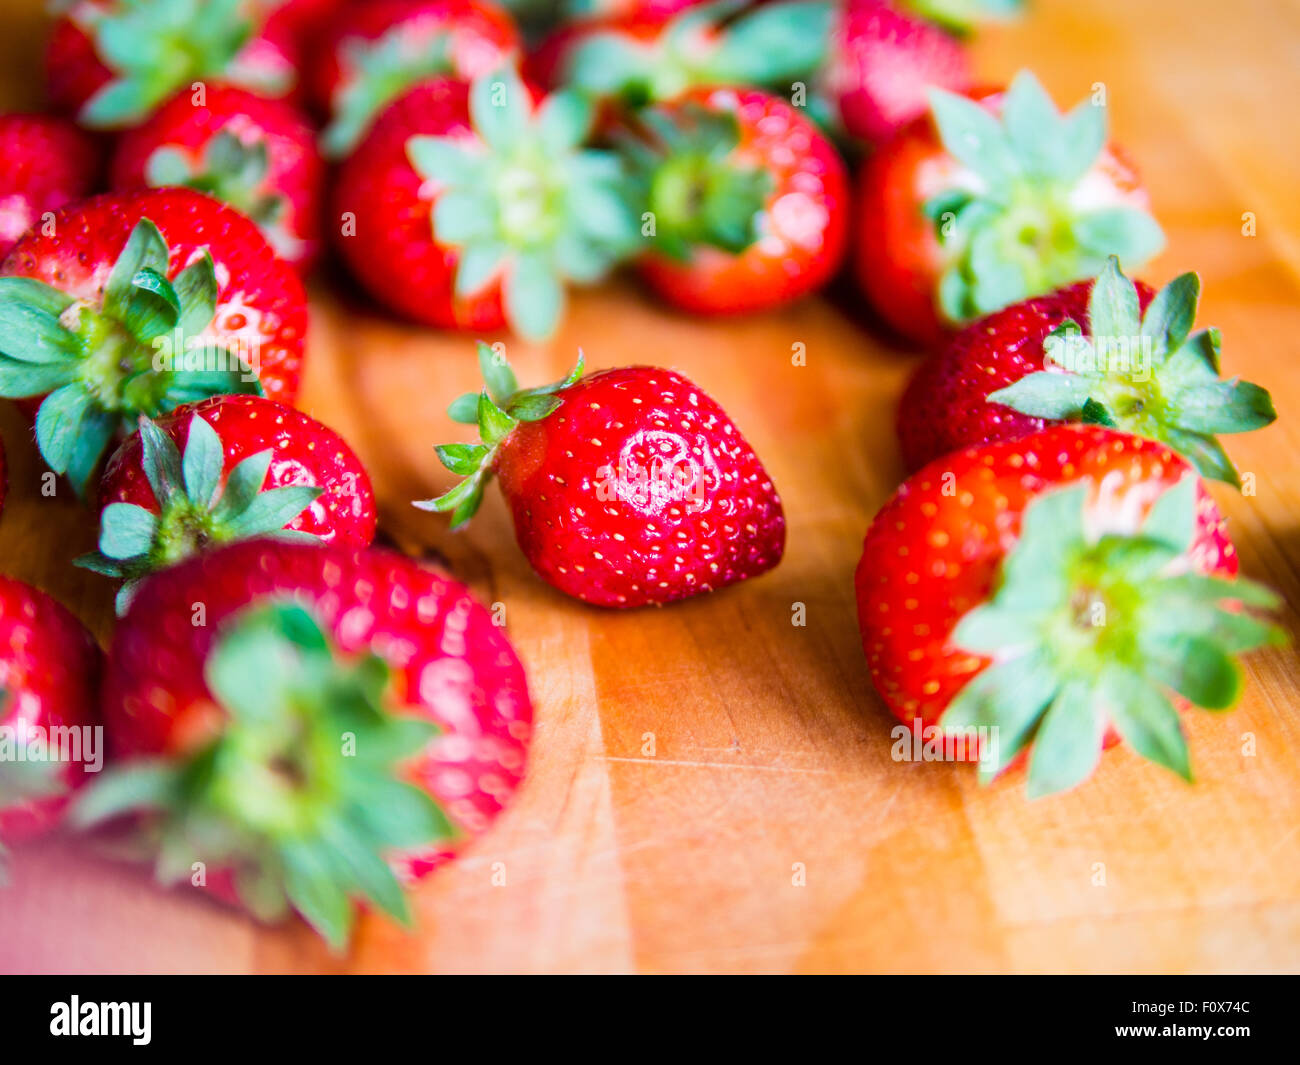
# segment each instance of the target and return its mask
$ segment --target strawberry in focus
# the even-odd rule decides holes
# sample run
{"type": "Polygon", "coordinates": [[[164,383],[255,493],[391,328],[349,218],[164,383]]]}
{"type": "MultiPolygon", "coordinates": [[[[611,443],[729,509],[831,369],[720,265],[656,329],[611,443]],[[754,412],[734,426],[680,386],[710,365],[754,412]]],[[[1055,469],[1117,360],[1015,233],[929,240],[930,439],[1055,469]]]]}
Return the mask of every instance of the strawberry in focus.
{"type": "Polygon", "coordinates": [[[360,901],[410,923],[402,885],[432,871],[487,829],[517,791],[523,775],[532,714],[524,672],[502,630],[463,585],[394,553],[249,540],[198,556],[148,579],[116,632],[104,687],[103,714],[109,749],[120,764],[78,804],[77,821],[92,825],[136,810],[157,847],[157,874],[165,883],[189,879],[192,861],[205,861],[213,889],[231,894],[262,920],[279,920],[295,909],[337,949],[346,944],[360,901]],[[194,624],[195,603],[203,604],[205,624],[194,624]]]}
{"type": "Polygon", "coordinates": [[[1182,274],[1158,293],[1124,278],[1114,258],[1095,282],[1080,282],[1055,293],[1011,306],[967,327],[944,350],[921,364],[905,391],[898,413],[898,432],[906,464],[912,470],[942,454],[970,445],[1021,438],[1059,421],[1088,421],[1159,440],[1188,458],[1202,476],[1238,485],[1238,473],[1214,434],[1254,430],[1277,418],[1268,391],[1237,378],[1220,380],[1220,341],[1217,329],[1193,330],[1201,284],[1195,274],[1182,274]]]}
{"type": "Polygon", "coordinates": [[[644,211],[655,220],[654,250],[639,261],[640,273],[659,294],[674,305],[699,313],[735,313],[772,308],[815,290],[832,277],[844,254],[848,227],[847,172],[835,148],[809,120],[783,100],[757,89],[694,89],[673,101],[644,109],[637,117],[642,137],[623,141],[626,153],[640,172],[644,211]]]}
{"type": "Polygon", "coordinates": [[[643,366],[605,370],[583,378],[583,359],[562,382],[521,391],[509,366],[485,344],[479,344],[479,361],[487,386],[483,393],[462,395],[448,411],[455,422],[478,425],[482,443],[443,445],[437,451],[446,468],[466,479],[440,498],[415,504],[423,509],[451,513],[453,529],[467,522],[481,502],[486,483],[495,473],[512,515],[517,540],[534,571],[560,591],[595,605],[622,608],[662,604],[717,589],[767,571],[779,562],[784,550],[785,520],[779,496],[757,456],[718,404],[682,376],[670,370],[643,366]]]}
{"type": "Polygon", "coordinates": [[[855,579],[863,644],[874,684],[891,711],[908,725],[954,730],[993,729],[990,740],[964,751],[979,758],[981,777],[988,781],[1028,750],[1031,797],[1068,789],[1090,775],[1112,730],[1142,755],[1191,779],[1187,747],[1175,705],[1227,709],[1238,697],[1242,677],[1234,655],[1278,638],[1278,631],[1242,608],[1275,608],[1276,596],[1253,582],[1235,578],[1238,561],[1220,514],[1189,464],[1162,444],[1099,426],[1066,425],[1018,440],[973,447],[938,459],[907,480],[871,523],[855,579]]]}
{"type": "Polygon", "coordinates": [[[345,227],[338,246],[355,276],[375,298],[412,319],[437,326],[494,330],[505,324],[526,340],[543,340],[557,329],[565,299],[564,282],[593,283],[633,250],[639,225],[627,201],[626,176],[616,155],[581,147],[593,122],[590,105],[576,92],[558,92],[535,104],[530,91],[511,70],[477,79],[471,88],[447,78],[423,82],[391,105],[340,170],[334,198],[336,216],[354,221],[354,232],[345,227]]]}
{"type": "MultiPolygon", "coordinates": [[[[45,834],[59,822],[72,792],[83,784],[104,756],[90,728],[98,723],[97,692],[103,654],[82,624],[58,602],[39,590],[14,579],[0,575],[0,842],[17,842],[45,834]]],[[[0,873],[3,869],[3,849],[0,845],[0,873]]]]}
{"type": "Polygon", "coordinates": [[[46,58],[48,92],[55,107],[90,128],[126,129],[148,118],[166,99],[198,82],[220,81],[273,97],[287,95],[295,86],[298,55],[294,34],[288,24],[268,17],[276,6],[274,0],[75,0],[62,4],[49,41],[46,58]]]}
{"type": "Polygon", "coordinates": [[[305,117],[286,101],[266,99],[239,88],[204,86],[201,96],[188,90],[173,98],[146,122],[121,136],[111,166],[110,181],[116,189],[169,186],[188,186],[228,203],[257,224],[278,256],[305,270],[319,252],[324,169],[315,145],[315,134],[305,117]]]}
{"type": "Polygon", "coordinates": [[[1106,146],[1106,109],[1088,99],[1062,117],[1033,75],[1022,71],[1005,93],[975,92],[969,97],[931,90],[931,115],[917,119],[866,161],[859,178],[855,273],[862,289],[878,313],[905,338],[937,347],[959,326],[1007,306],[1098,274],[1112,254],[1134,270],[1163,248],[1163,234],[1149,212],[1149,199],[1134,170],[1117,150],[1106,146]]]}
{"type": "Polygon", "coordinates": [[[322,135],[322,147],[331,158],[341,158],[353,150],[385,107],[419,82],[440,75],[467,82],[517,63],[521,52],[519,33],[508,11],[487,0],[381,0],[348,7],[334,24],[314,66],[312,89],[319,107],[333,118],[322,135]]]}
{"type": "Polygon", "coordinates": [[[89,194],[95,186],[99,169],[99,152],[92,139],[70,122],[53,116],[17,114],[0,115],[0,155],[6,162],[0,177],[0,260],[4,257],[21,236],[40,221],[43,216],[89,194]]]}
{"type": "Polygon", "coordinates": [[[261,393],[283,402],[293,401],[299,382],[307,321],[306,296],[296,272],[275,254],[254,223],[226,205],[193,190],[172,188],[96,196],[59,211],[49,231],[35,229],[16,245],[0,269],[0,395],[15,398],[42,398],[36,420],[37,445],[52,470],[67,474],[78,494],[84,497],[104,451],[117,436],[134,430],[140,414],[151,417],[218,393],[261,393]]]}
{"type": "Polygon", "coordinates": [[[357,456],[339,434],[302,412],[262,397],[232,394],[181,407],[155,423],[143,418],[139,433],[128,436],[108,462],[100,487],[101,528],[98,553],[77,561],[81,566],[126,581],[118,597],[118,613],[123,614],[142,578],[197,553],[234,540],[289,534],[341,546],[368,547],[374,539],[376,524],[375,498],[369,477],[357,456]]]}

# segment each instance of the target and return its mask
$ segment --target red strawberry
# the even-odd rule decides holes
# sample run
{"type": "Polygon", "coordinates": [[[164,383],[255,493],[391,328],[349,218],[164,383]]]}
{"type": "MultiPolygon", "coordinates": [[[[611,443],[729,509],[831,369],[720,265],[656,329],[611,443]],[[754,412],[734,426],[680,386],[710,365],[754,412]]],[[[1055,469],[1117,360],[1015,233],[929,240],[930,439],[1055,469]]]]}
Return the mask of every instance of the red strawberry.
{"type": "Polygon", "coordinates": [[[655,250],[640,261],[641,273],[656,291],[674,305],[700,313],[734,313],[771,308],[817,289],[834,274],[844,253],[848,219],[846,168],[834,147],[809,120],[784,101],[759,90],[716,88],[692,90],[672,102],[642,111],[639,121],[650,131],[646,142],[634,142],[629,150],[640,159],[644,177],[644,208],[655,221],[655,250]]]}
{"type": "Polygon", "coordinates": [[[827,59],[821,75],[822,86],[833,101],[837,117],[847,132],[876,146],[928,109],[927,90],[932,86],[961,92],[971,85],[970,64],[962,44],[940,28],[901,9],[898,3],[887,0],[848,0],[838,6],[827,59]]]}
{"type": "Polygon", "coordinates": [[[718,4],[689,5],[666,21],[660,13],[644,11],[564,25],[543,42],[529,58],[527,69],[540,83],[553,87],[568,85],[602,101],[630,107],[675,98],[688,88],[702,86],[760,86],[785,94],[811,83],[827,52],[833,11],[830,3],[787,2],[765,3],[727,22],[728,11],[718,4]]]}
{"type": "Polygon", "coordinates": [[[275,6],[274,0],[73,0],[65,5],[52,31],[46,59],[49,95],[57,109],[75,115],[84,126],[111,129],[128,128],[148,117],[165,100],[198,82],[219,81],[242,86],[268,96],[283,96],[295,86],[297,51],[289,23],[267,18],[275,6]]]}
{"type": "Polygon", "coordinates": [[[101,519],[100,552],[78,561],[87,568],[127,581],[118,597],[119,613],[124,613],[141,577],[224,542],[276,534],[281,530],[342,546],[368,547],[374,539],[377,515],[370,479],[355,453],[339,435],[300,411],[260,396],[218,396],[177,409],[156,424],[142,418],[140,432],[127,438],[109,461],[100,488],[101,519]]]}
{"type": "Polygon", "coordinates": [[[279,918],[291,905],[335,946],[345,943],[360,898],[402,919],[409,917],[398,882],[426,875],[490,825],[520,786],[532,714],[523,668],[500,628],[462,585],[394,553],[249,540],[200,556],[148,579],[115,634],[102,705],[110,750],[126,764],[85,796],[78,819],[90,823],[134,809],[146,810],[160,845],[157,871],[163,880],[189,878],[193,861],[204,861],[216,886],[229,879],[242,902],[263,919],[279,918]]]}
{"type": "Polygon", "coordinates": [[[237,88],[204,86],[201,93],[186,91],[172,99],[147,121],[120,138],[110,171],[114,188],[129,189],[151,186],[188,186],[228,203],[257,223],[279,256],[305,270],[319,250],[323,166],[315,145],[315,134],[305,118],[284,101],[266,99],[237,88]]]}
{"type": "Polygon", "coordinates": [[[16,245],[0,269],[0,396],[44,397],[36,423],[38,445],[51,468],[68,476],[83,496],[104,450],[119,432],[134,430],[139,413],[152,416],[214,394],[263,390],[267,396],[289,403],[297,392],[307,322],[305,293],[295,271],[276,256],[253,222],[222,203],[190,189],[162,189],[95,197],[60,210],[48,229],[34,230],[16,245]]]}
{"type": "Polygon", "coordinates": [[[1098,426],[1056,426],[1022,440],[969,448],[937,460],[909,479],[879,513],[867,534],[855,582],[864,646],[874,683],[891,711],[915,729],[993,729],[982,737],[966,731],[965,755],[979,754],[982,776],[992,778],[1028,747],[1030,796],[1072,788],[1092,771],[1110,728],[1142,754],[1190,778],[1187,748],[1172,701],[1225,710],[1236,700],[1242,677],[1232,655],[1276,637],[1276,631],[1242,611],[1240,606],[1272,607],[1276,597],[1252,581],[1232,580],[1238,561],[1220,514],[1187,462],[1162,444],[1098,426]]]}
{"type": "Polygon", "coordinates": [[[580,147],[591,125],[591,109],[576,92],[556,93],[535,106],[529,91],[511,71],[478,79],[471,89],[447,78],[424,82],[392,104],[340,171],[333,202],[343,231],[339,247],[356,277],[376,298],[413,319],[435,325],[492,330],[506,323],[526,339],[544,339],[556,329],[564,301],[563,280],[594,282],[635,246],[639,226],[627,200],[618,157],[580,147]]]}
{"type": "Polygon", "coordinates": [[[7,162],[0,176],[0,260],[20,237],[46,214],[88,194],[95,184],[99,166],[98,151],[93,141],[73,124],[51,116],[13,114],[0,116],[0,156],[7,162]]]}
{"type": "Polygon", "coordinates": [[[71,792],[85,782],[86,774],[97,770],[103,757],[96,700],[103,654],[80,622],[48,595],[12,578],[0,576],[0,841],[16,842],[48,832],[59,820],[71,792]]]}
{"type": "Polygon", "coordinates": [[[859,179],[856,274],[863,290],[882,317],[901,334],[920,343],[937,345],[957,326],[1017,302],[1098,274],[1112,253],[1133,268],[1160,251],[1164,236],[1147,210],[1149,200],[1134,171],[1114,149],[1106,147],[1105,108],[1087,100],[1063,117],[1031,74],[1022,71],[1005,94],[978,92],[967,98],[936,90],[931,93],[933,116],[916,120],[868,160],[859,179]]]}
{"type": "Polygon", "coordinates": [[[539,576],[567,594],[597,605],[625,608],[658,605],[716,589],[764,572],[778,564],[784,550],[785,524],[781,502],[761,462],[722,409],[691,382],[670,370],[641,366],[606,370],[583,379],[583,358],[565,380],[542,388],[519,390],[512,370],[486,344],[479,344],[479,359],[488,389],[460,397],[449,412],[458,423],[478,423],[483,442],[438,447],[444,466],[468,479],[438,499],[415,504],[426,510],[451,511],[455,529],[474,515],[490,475],[498,474],[520,547],[539,576]]]}
{"type": "Polygon", "coordinates": [[[923,363],[908,386],[899,409],[898,430],[906,464],[913,469],[942,454],[971,445],[1026,436],[1058,421],[1091,421],[1161,440],[1187,457],[1203,476],[1237,484],[1237,472],[1213,434],[1253,430],[1276,418],[1268,392],[1240,379],[1219,380],[1219,331],[1210,329],[1191,334],[1201,285],[1195,273],[1182,275],[1157,294],[1148,286],[1127,281],[1114,258],[1095,282],[1081,282],[1050,295],[1009,307],[969,326],[942,352],[923,363]]]}
{"type": "Polygon", "coordinates": [[[333,27],[313,69],[313,92],[321,109],[333,116],[321,142],[330,157],[342,157],[353,149],[386,106],[420,81],[443,74],[466,82],[517,63],[521,48],[518,30],[508,12],[489,0],[381,0],[347,9],[333,27]]]}

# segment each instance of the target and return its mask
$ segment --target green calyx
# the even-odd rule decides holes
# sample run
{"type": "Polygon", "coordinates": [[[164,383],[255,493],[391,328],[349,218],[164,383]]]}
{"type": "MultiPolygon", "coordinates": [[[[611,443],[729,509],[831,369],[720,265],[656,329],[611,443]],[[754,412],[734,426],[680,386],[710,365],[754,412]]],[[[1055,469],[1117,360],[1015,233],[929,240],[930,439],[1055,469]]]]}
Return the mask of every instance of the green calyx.
{"type": "Polygon", "coordinates": [[[484,490],[492,474],[498,449],[519,423],[542,421],[562,404],[558,394],[576,383],[585,371],[585,361],[581,350],[575,366],[565,378],[551,384],[530,389],[520,389],[513,371],[506,360],[487,344],[478,342],[478,360],[487,387],[479,393],[466,393],[454,401],[448,410],[451,419],[462,424],[478,424],[481,443],[438,445],[436,451],[446,469],[466,479],[442,496],[412,504],[426,511],[451,513],[451,529],[459,529],[473,517],[482,501],[484,490]]]}
{"type": "Polygon", "coordinates": [[[198,861],[211,870],[232,869],[241,899],[261,920],[279,920],[294,908],[338,951],[347,944],[360,899],[409,925],[409,907],[387,859],[393,852],[433,845],[454,836],[453,827],[435,800],[402,778],[401,765],[424,750],[438,730],[431,722],[389,711],[389,670],[375,654],[343,657],[308,611],[294,603],[253,606],[224,626],[204,668],[207,685],[227,719],[215,739],[187,758],[141,759],[108,772],[80,795],[72,810],[73,821],[84,827],[131,813],[142,813],[157,854],[156,875],[167,884],[190,878],[198,861]]]}
{"type": "Polygon", "coordinates": [[[1199,277],[1192,273],[1181,275],[1160,291],[1142,316],[1136,286],[1123,275],[1114,256],[1092,286],[1088,311],[1088,336],[1070,319],[1060,325],[1047,337],[1045,364],[1055,368],[1032,373],[987,398],[1034,417],[1103,424],[1164,442],[1187,457],[1203,476],[1240,487],[1239,474],[1214,434],[1248,431],[1268,425],[1277,417],[1268,391],[1238,378],[1220,379],[1220,335],[1212,328],[1192,333],[1200,291],[1199,277]]]}
{"type": "Polygon", "coordinates": [[[301,242],[284,227],[285,216],[289,203],[285,196],[267,184],[269,169],[269,154],[265,139],[246,144],[231,132],[223,130],[210,139],[197,160],[182,148],[168,145],[156,149],[146,162],[145,179],[152,187],[183,186],[197,190],[229,204],[256,223],[280,256],[292,260],[302,253],[301,242]]]}
{"type": "Polygon", "coordinates": [[[1112,254],[1136,269],[1164,247],[1163,233],[1151,214],[1133,207],[1093,206],[1083,201],[1083,180],[1106,145],[1105,109],[1087,100],[1062,116],[1035,77],[1025,70],[1016,76],[1004,97],[998,117],[970,98],[931,88],[931,110],[945,149],[971,172],[971,182],[933,197],[924,207],[951,262],[939,281],[937,297],[941,313],[951,324],[960,324],[1099,272],[1112,254]]]}
{"type": "Polygon", "coordinates": [[[407,143],[407,155],[420,176],[441,186],[433,210],[434,239],[460,251],[454,294],[463,299],[472,297],[494,281],[501,280],[505,315],[512,329],[526,340],[540,340],[551,336],[560,321],[564,300],[563,281],[594,283],[635,250],[640,229],[630,205],[627,177],[617,156],[580,147],[592,127],[592,105],[575,91],[552,93],[535,110],[528,91],[513,70],[477,79],[471,88],[470,108],[477,144],[460,137],[413,136],[407,143]]]}
{"type": "Polygon", "coordinates": [[[237,56],[259,27],[248,0],[119,0],[113,5],[82,5],[74,10],[73,19],[93,39],[98,57],[115,76],[84,104],[78,119],[92,128],[119,129],[142,122],[165,99],[194,82],[219,77],[224,81],[276,96],[289,88],[286,82],[242,69],[237,56]]]}
{"type": "Polygon", "coordinates": [[[1062,791],[1081,783],[1096,766],[1108,724],[1141,755],[1191,779],[1187,746],[1171,693],[1211,711],[1231,708],[1240,692],[1241,672],[1234,655],[1284,638],[1281,630],[1246,611],[1275,609],[1280,601],[1271,591],[1251,581],[1204,576],[1189,571],[1185,562],[1195,535],[1197,478],[1189,473],[1157,499],[1137,534],[1088,537],[1083,520],[1089,487],[1081,482],[1043,495],[1026,509],[1019,541],[1004,560],[991,600],[963,617],[952,634],[953,645],[994,660],[959,692],[940,721],[947,731],[990,728],[995,739],[980,767],[981,780],[990,781],[1024,750],[1030,748],[1028,789],[1031,798],[1062,791]]]}
{"type": "Polygon", "coordinates": [[[322,133],[320,141],[323,154],[332,159],[339,159],[349,154],[368,130],[376,115],[408,88],[420,81],[452,70],[448,34],[442,33],[431,36],[413,34],[409,26],[399,26],[375,40],[352,39],[342,42],[343,61],[350,74],[332,100],[333,119],[322,133]]]}
{"type": "Polygon", "coordinates": [[[1025,8],[1025,0],[905,0],[904,6],[918,15],[960,36],[970,35],[981,25],[992,22],[1010,22],[1022,16],[1025,8]]]}
{"type": "Polygon", "coordinates": [[[146,576],[222,543],[257,537],[316,542],[313,536],[284,529],[322,494],[322,488],[310,485],[291,485],[266,490],[262,489],[274,454],[269,448],[237,463],[222,485],[224,465],[223,445],[216,431],[197,413],[190,420],[185,451],[182,456],[172,439],[147,417],[140,420],[142,466],[157,503],[157,512],[130,503],[112,503],[103,510],[98,551],[75,560],[80,567],[125,581],[117,597],[117,613],[124,615],[140,581],[146,576]]]}
{"type": "Polygon", "coordinates": [[[811,82],[827,53],[835,6],[822,0],[772,3],[738,14],[745,4],[730,0],[690,7],[667,22],[655,40],[641,43],[616,30],[593,33],[583,38],[566,59],[563,75],[569,85],[600,98],[613,98],[630,107],[673,98],[694,85],[758,85],[788,92],[793,81],[811,82]]]}
{"type": "Polygon", "coordinates": [[[67,476],[83,499],[104,451],[118,433],[131,432],[139,415],[156,416],[184,403],[223,393],[261,393],[257,375],[233,354],[213,346],[203,336],[216,314],[217,288],[213,263],[207,253],[168,281],[169,250],[157,228],[149,219],[140,219],[113,268],[98,307],[78,301],[55,288],[27,278],[0,278],[0,397],[21,398],[45,395],[36,420],[37,445],[52,470],[67,476]]]}
{"type": "Polygon", "coordinates": [[[657,249],[679,260],[688,259],[694,246],[709,245],[734,254],[743,251],[758,238],[758,223],[772,189],[772,177],[763,167],[739,165],[731,158],[739,142],[739,127],[734,115],[712,113],[703,107],[689,105],[673,113],[657,107],[646,108],[638,117],[645,136],[624,138],[620,148],[632,163],[642,203],[654,223],[653,238],[657,249]]]}

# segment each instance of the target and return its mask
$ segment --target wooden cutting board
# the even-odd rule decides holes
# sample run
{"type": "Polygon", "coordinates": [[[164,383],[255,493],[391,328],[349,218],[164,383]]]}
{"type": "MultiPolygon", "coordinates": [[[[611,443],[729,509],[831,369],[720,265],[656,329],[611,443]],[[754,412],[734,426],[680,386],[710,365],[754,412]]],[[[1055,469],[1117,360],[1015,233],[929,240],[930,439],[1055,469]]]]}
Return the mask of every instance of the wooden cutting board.
{"type": "MultiPolygon", "coordinates": [[[[890,719],[871,689],[858,639],[851,579],[866,526],[902,476],[891,427],[895,399],[914,357],[883,342],[850,293],[771,315],[715,324],[667,314],[629,283],[578,296],[559,336],[543,348],[509,342],[521,381],[555,379],[582,345],[593,368],[648,361],[677,367],[723,403],[762,456],[788,508],[789,552],[775,573],[697,602],[622,615],[582,607],[533,578],[515,547],[503,505],[494,491],[472,530],[457,535],[408,505],[448,486],[431,444],[457,438],[443,406],[477,380],[471,340],[397,324],[328,279],[317,282],[304,407],[345,434],[372,470],[388,535],[410,552],[437,552],[488,601],[506,603],[509,631],[530,673],[538,723],[525,790],[497,827],[460,861],[416,890],[417,934],[367,918],[347,959],[332,958],[301,925],[268,931],[194,893],[162,893],[143,874],[90,857],[75,841],[39,844],[18,856],[14,886],[0,896],[0,969],[23,971],[1112,971],[1300,970],[1300,701],[1293,648],[1252,657],[1246,696],[1235,713],[1189,720],[1197,784],[1188,786],[1123,749],[1109,751],[1094,778],[1075,792],[1030,804],[1018,775],[981,791],[968,768],[891,761],[890,719]],[[806,365],[792,365],[793,345],[805,345],[806,365]],[[805,605],[806,626],[792,625],[795,604],[805,605]]],[[[1025,24],[985,35],[976,46],[980,71],[994,81],[1030,64],[1063,104],[1105,83],[1115,130],[1142,166],[1171,245],[1147,276],[1157,283],[1192,267],[1206,282],[1202,321],[1223,327],[1227,368],[1269,386],[1281,422],[1230,445],[1241,468],[1257,475],[1255,498],[1220,492],[1247,573],[1272,582],[1290,602],[1284,622],[1296,631],[1300,550],[1300,359],[1300,127],[1289,113],[1300,94],[1300,6],[1291,0],[1038,1],[1025,24]]],[[[10,499],[0,526],[0,569],[48,588],[108,638],[111,589],[68,563],[93,541],[89,517],[69,498],[42,499],[29,431],[8,407],[0,421],[12,468],[10,499]]],[[[0,16],[0,104],[33,107],[39,102],[37,0],[9,0],[0,16]]]]}

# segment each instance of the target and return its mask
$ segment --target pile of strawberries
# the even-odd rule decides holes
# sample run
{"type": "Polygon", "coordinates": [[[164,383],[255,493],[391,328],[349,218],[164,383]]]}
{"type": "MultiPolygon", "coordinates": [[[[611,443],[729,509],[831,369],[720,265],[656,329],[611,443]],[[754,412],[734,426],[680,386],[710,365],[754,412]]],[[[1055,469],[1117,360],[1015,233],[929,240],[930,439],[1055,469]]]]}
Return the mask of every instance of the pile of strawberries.
{"type": "MultiPolygon", "coordinates": [[[[127,832],[148,850],[164,883],[194,878],[267,921],[295,911],[338,947],[363,904],[409,920],[403,885],[435,869],[491,824],[522,783],[532,715],[525,674],[494,613],[444,573],[375,547],[376,505],[365,467],[339,435],[295,408],[309,322],[302,276],[332,251],[374,300],[415,323],[545,340],[562,320],[565,291],[628,265],[658,299],[685,312],[714,316],[774,309],[847,274],[883,325],[932,352],[903,397],[898,428],[905,461],[917,470],[872,524],[856,579],[864,646],[876,688],[902,720],[959,740],[989,780],[1026,754],[1031,794],[1074,786],[1115,738],[1184,775],[1191,774],[1177,708],[1230,706],[1241,684],[1234,654],[1275,638],[1271,593],[1243,579],[1219,514],[1197,477],[1238,480],[1216,434],[1258,428],[1275,417],[1266,391],[1221,374],[1217,331],[1192,331],[1200,285],[1190,273],[1157,292],[1126,279],[1164,243],[1135,169],[1107,139],[1104,99],[1061,113],[1028,72],[1001,88],[975,88],[962,38],[983,20],[1017,15],[1018,0],[797,0],[700,4],[687,0],[569,0],[548,11],[474,0],[81,0],[60,6],[47,53],[51,116],[0,116],[0,391],[30,415],[42,459],[99,517],[99,550],[76,563],[117,582],[119,621],[107,656],[65,609],[34,588],[0,577],[0,839],[28,838],[62,823],[127,832]],[[55,737],[102,724],[111,767],[101,775],[54,753],[55,737]]],[[[437,448],[459,485],[420,506],[468,522],[495,475],[531,567],[560,592],[606,608],[662,605],[759,575],[780,563],[786,535],[782,502],[757,456],[718,403],[672,369],[633,365],[521,388],[498,345],[478,344],[483,390],[456,398],[449,413],[479,438],[437,448]]]]}

